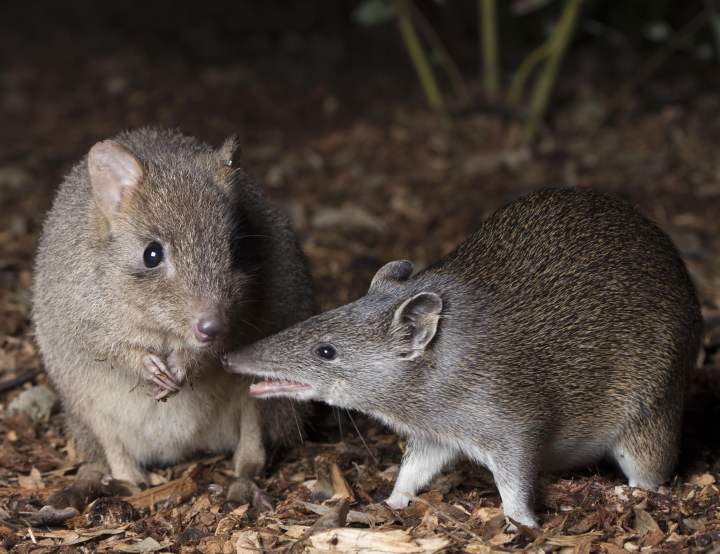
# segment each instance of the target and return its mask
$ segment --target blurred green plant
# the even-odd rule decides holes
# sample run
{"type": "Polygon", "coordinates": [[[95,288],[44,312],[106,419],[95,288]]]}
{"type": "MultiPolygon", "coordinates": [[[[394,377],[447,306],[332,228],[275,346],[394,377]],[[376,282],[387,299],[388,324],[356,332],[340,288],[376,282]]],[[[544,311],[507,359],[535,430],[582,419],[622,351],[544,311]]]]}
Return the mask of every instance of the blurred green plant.
{"type": "Polygon", "coordinates": [[[481,41],[481,54],[483,61],[483,80],[486,96],[493,98],[498,95],[500,86],[499,67],[499,58],[497,32],[497,25],[496,4],[495,0],[478,0],[479,4],[478,14],[480,19],[478,23],[478,28],[481,29],[480,35],[481,41]]]}
{"type": "MultiPolygon", "coordinates": [[[[486,98],[492,101],[503,100],[525,118],[524,138],[526,142],[535,141],[546,115],[561,65],[578,24],[584,4],[594,5],[587,0],[518,0],[502,2],[495,0],[476,0],[478,48],[481,62],[482,89],[486,98]],[[541,44],[530,51],[511,74],[505,96],[501,78],[498,24],[498,9],[506,9],[516,16],[551,9],[559,6],[559,13],[552,27],[541,44]]],[[[359,25],[372,26],[395,21],[429,106],[435,110],[446,112],[448,104],[435,72],[436,67],[441,68],[461,105],[466,107],[472,101],[462,74],[437,32],[413,0],[361,0],[354,12],[354,19],[359,25]]],[[[716,56],[720,62],[720,0],[701,0],[704,8],[685,25],[673,33],[672,27],[664,20],[672,0],[658,0],[651,3],[613,3],[609,13],[614,25],[621,23],[632,28],[642,25],[649,39],[664,42],[632,75],[621,87],[610,107],[622,105],[631,93],[661,67],[672,53],[691,42],[700,30],[710,28],[716,56]]]]}
{"type": "MultiPolygon", "coordinates": [[[[455,62],[433,27],[412,0],[365,0],[359,4],[354,13],[355,22],[364,26],[374,26],[395,20],[429,106],[437,111],[445,111],[447,104],[432,65],[437,65],[442,68],[461,103],[468,104],[470,99],[465,82],[455,62]],[[426,52],[420,34],[430,48],[431,56],[426,52]]],[[[565,0],[565,5],[554,29],[546,41],[531,53],[519,66],[511,82],[508,100],[515,105],[519,105],[528,80],[535,69],[539,67],[534,87],[530,99],[525,135],[527,141],[533,141],[544,117],[563,56],[573,33],[583,0],[565,0]]],[[[498,99],[501,89],[496,0],[478,0],[478,30],[484,93],[489,99],[498,99]]],[[[533,8],[543,7],[546,1],[533,8]]]]}
{"type": "Polygon", "coordinates": [[[466,85],[459,69],[437,33],[425,16],[419,11],[412,0],[364,0],[354,12],[354,18],[357,23],[364,26],[375,26],[395,20],[405,46],[423,90],[429,106],[436,110],[445,110],[445,101],[433,69],[432,62],[443,68],[457,96],[463,101],[470,101],[466,85]],[[416,30],[416,26],[431,49],[430,58],[426,52],[416,30]]]}

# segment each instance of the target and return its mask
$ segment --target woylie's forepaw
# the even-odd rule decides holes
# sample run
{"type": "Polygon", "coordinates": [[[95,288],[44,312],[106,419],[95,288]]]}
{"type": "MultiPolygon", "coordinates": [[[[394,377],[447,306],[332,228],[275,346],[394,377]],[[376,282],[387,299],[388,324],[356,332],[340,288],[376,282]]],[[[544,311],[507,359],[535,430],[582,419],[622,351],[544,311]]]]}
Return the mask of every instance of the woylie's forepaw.
{"type": "Polygon", "coordinates": [[[153,384],[157,387],[154,393],[154,398],[159,401],[164,400],[177,393],[181,389],[185,379],[185,372],[181,370],[178,366],[170,366],[158,356],[154,354],[146,354],[143,359],[143,376],[146,381],[153,384]]]}

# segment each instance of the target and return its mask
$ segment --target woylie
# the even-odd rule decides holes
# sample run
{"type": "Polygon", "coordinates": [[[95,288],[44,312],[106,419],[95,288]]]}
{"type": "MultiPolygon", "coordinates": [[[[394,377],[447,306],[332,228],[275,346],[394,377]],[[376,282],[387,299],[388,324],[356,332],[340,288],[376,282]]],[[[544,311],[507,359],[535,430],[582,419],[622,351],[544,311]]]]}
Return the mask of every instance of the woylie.
{"type": "Polygon", "coordinates": [[[318,400],[371,414],[409,439],[395,487],[387,502],[392,508],[403,508],[443,467],[464,455],[492,471],[507,516],[522,524],[534,526],[533,493],[538,472],[578,466],[604,458],[615,460],[632,486],[653,489],[670,477],[677,459],[686,377],[697,359],[701,333],[701,317],[695,291],[680,256],[665,233],[628,204],[611,196],[583,189],[548,189],[519,199],[495,213],[451,254],[412,277],[413,265],[407,261],[391,261],[375,274],[366,297],[319,315],[229,355],[225,361],[230,372],[265,377],[249,389],[252,396],[318,400]]]}
{"type": "Polygon", "coordinates": [[[312,315],[314,304],[307,265],[287,221],[269,205],[257,184],[232,161],[237,142],[231,137],[219,150],[174,131],[141,128],[95,144],[62,183],[46,222],[37,259],[33,318],[47,373],[61,396],[69,431],[90,464],[81,469],[79,481],[92,485],[104,472],[137,486],[147,482],[147,466],[174,463],[197,452],[235,452],[234,469],[242,481],[230,489],[230,498],[248,490],[247,479],[264,467],[266,445],[297,437],[298,422],[287,399],[264,405],[247,394],[248,384],[223,372],[220,356],[228,347],[253,341],[312,315]]]}

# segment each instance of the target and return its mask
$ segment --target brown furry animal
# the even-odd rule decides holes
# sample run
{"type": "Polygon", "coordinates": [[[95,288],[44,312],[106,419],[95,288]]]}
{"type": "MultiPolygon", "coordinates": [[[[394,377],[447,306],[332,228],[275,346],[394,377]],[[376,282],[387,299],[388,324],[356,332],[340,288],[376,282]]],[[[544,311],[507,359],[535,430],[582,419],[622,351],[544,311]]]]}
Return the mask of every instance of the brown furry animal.
{"type": "MultiPolygon", "coordinates": [[[[146,466],[174,463],[198,451],[235,451],[234,467],[238,477],[247,478],[259,472],[265,461],[265,445],[292,438],[298,431],[291,404],[284,400],[265,406],[247,395],[247,383],[228,376],[218,362],[227,345],[250,342],[312,315],[314,304],[307,265],[288,222],[266,202],[254,180],[231,164],[236,142],[231,138],[218,150],[179,132],[142,128],[96,144],[62,183],[44,227],[37,260],[33,317],[39,344],[49,376],[61,395],[69,430],[93,465],[80,477],[110,472],[113,477],[138,485],[146,482],[146,466]]],[[[247,490],[246,482],[233,490],[247,490]]]]}

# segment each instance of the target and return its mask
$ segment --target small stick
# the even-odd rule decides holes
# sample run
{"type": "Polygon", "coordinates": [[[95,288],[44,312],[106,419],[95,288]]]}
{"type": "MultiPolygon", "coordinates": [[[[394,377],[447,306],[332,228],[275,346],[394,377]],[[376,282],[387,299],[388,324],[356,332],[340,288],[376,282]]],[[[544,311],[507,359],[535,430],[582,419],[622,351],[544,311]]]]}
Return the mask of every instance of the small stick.
{"type": "Polygon", "coordinates": [[[39,369],[34,369],[26,371],[15,377],[0,382],[0,393],[8,391],[18,387],[29,381],[33,380],[36,377],[43,371],[39,369]]]}

